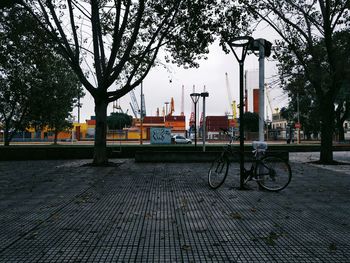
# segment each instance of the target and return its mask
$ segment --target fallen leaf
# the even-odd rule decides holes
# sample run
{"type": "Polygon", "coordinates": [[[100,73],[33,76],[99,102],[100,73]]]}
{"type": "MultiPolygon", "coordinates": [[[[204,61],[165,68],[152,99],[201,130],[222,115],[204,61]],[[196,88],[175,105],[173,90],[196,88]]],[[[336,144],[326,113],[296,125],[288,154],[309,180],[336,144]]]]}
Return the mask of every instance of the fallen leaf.
{"type": "Polygon", "coordinates": [[[337,249],[337,247],[335,243],[331,243],[329,246],[329,250],[332,251],[336,251],[337,249]]]}
{"type": "Polygon", "coordinates": [[[188,245],[184,245],[183,244],[182,249],[187,251],[191,250],[191,246],[188,245]]]}
{"type": "Polygon", "coordinates": [[[233,212],[228,215],[233,219],[236,219],[241,220],[242,219],[242,215],[236,212],[233,212]]]}

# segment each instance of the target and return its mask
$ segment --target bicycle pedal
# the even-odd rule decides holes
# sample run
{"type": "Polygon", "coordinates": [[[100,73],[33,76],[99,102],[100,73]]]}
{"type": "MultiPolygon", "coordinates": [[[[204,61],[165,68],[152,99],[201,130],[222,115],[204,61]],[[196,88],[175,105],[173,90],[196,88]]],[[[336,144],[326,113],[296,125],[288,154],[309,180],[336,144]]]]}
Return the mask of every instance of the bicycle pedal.
{"type": "Polygon", "coordinates": [[[245,182],[252,181],[253,179],[254,178],[250,176],[246,178],[245,177],[245,182]]]}

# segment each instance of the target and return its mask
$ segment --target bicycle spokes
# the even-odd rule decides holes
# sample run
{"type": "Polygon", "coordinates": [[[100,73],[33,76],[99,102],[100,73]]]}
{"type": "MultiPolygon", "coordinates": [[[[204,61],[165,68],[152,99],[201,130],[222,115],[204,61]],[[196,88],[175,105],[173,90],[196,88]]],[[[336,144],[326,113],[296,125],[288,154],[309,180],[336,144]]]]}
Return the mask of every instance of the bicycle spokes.
{"type": "Polygon", "coordinates": [[[218,162],[215,170],[216,173],[222,173],[223,169],[225,165],[223,161],[221,160],[222,161],[218,162]]]}
{"type": "Polygon", "coordinates": [[[214,189],[215,189],[222,185],[227,175],[228,171],[229,163],[227,159],[223,157],[220,157],[213,162],[208,172],[208,182],[210,187],[214,189]]]}
{"type": "Polygon", "coordinates": [[[256,173],[258,184],[263,188],[270,191],[279,191],[285,188],[289,183],[291,179],[291,172],[289,164],[283,160],[277,157],[266,157],[261,160],[257,166],[256,173]]]}

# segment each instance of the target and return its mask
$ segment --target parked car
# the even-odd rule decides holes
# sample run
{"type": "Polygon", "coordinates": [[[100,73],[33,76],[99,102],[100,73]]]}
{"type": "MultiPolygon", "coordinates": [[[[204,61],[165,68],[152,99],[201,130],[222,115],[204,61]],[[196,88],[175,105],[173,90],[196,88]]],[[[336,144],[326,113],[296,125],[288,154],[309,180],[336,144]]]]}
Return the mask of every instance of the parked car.
{"type": "Polygon", "coordinates": [[[173,142],[176,144],[191,144],[192,142],[192,140],[184,137],[185,136],[178,135],[174,135],[172,138],[173,142]]]}

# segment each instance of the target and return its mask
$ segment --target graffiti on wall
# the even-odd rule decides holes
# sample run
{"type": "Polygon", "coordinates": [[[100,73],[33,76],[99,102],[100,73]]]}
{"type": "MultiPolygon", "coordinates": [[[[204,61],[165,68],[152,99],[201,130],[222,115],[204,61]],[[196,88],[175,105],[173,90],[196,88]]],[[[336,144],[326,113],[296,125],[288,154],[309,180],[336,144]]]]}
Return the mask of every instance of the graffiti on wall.
{"type": "Polygon", "coordinates": [[[150,140],[151,144],[171,144],[171,129],[169,128],[151,128],[150,131],[150,140]]]}

